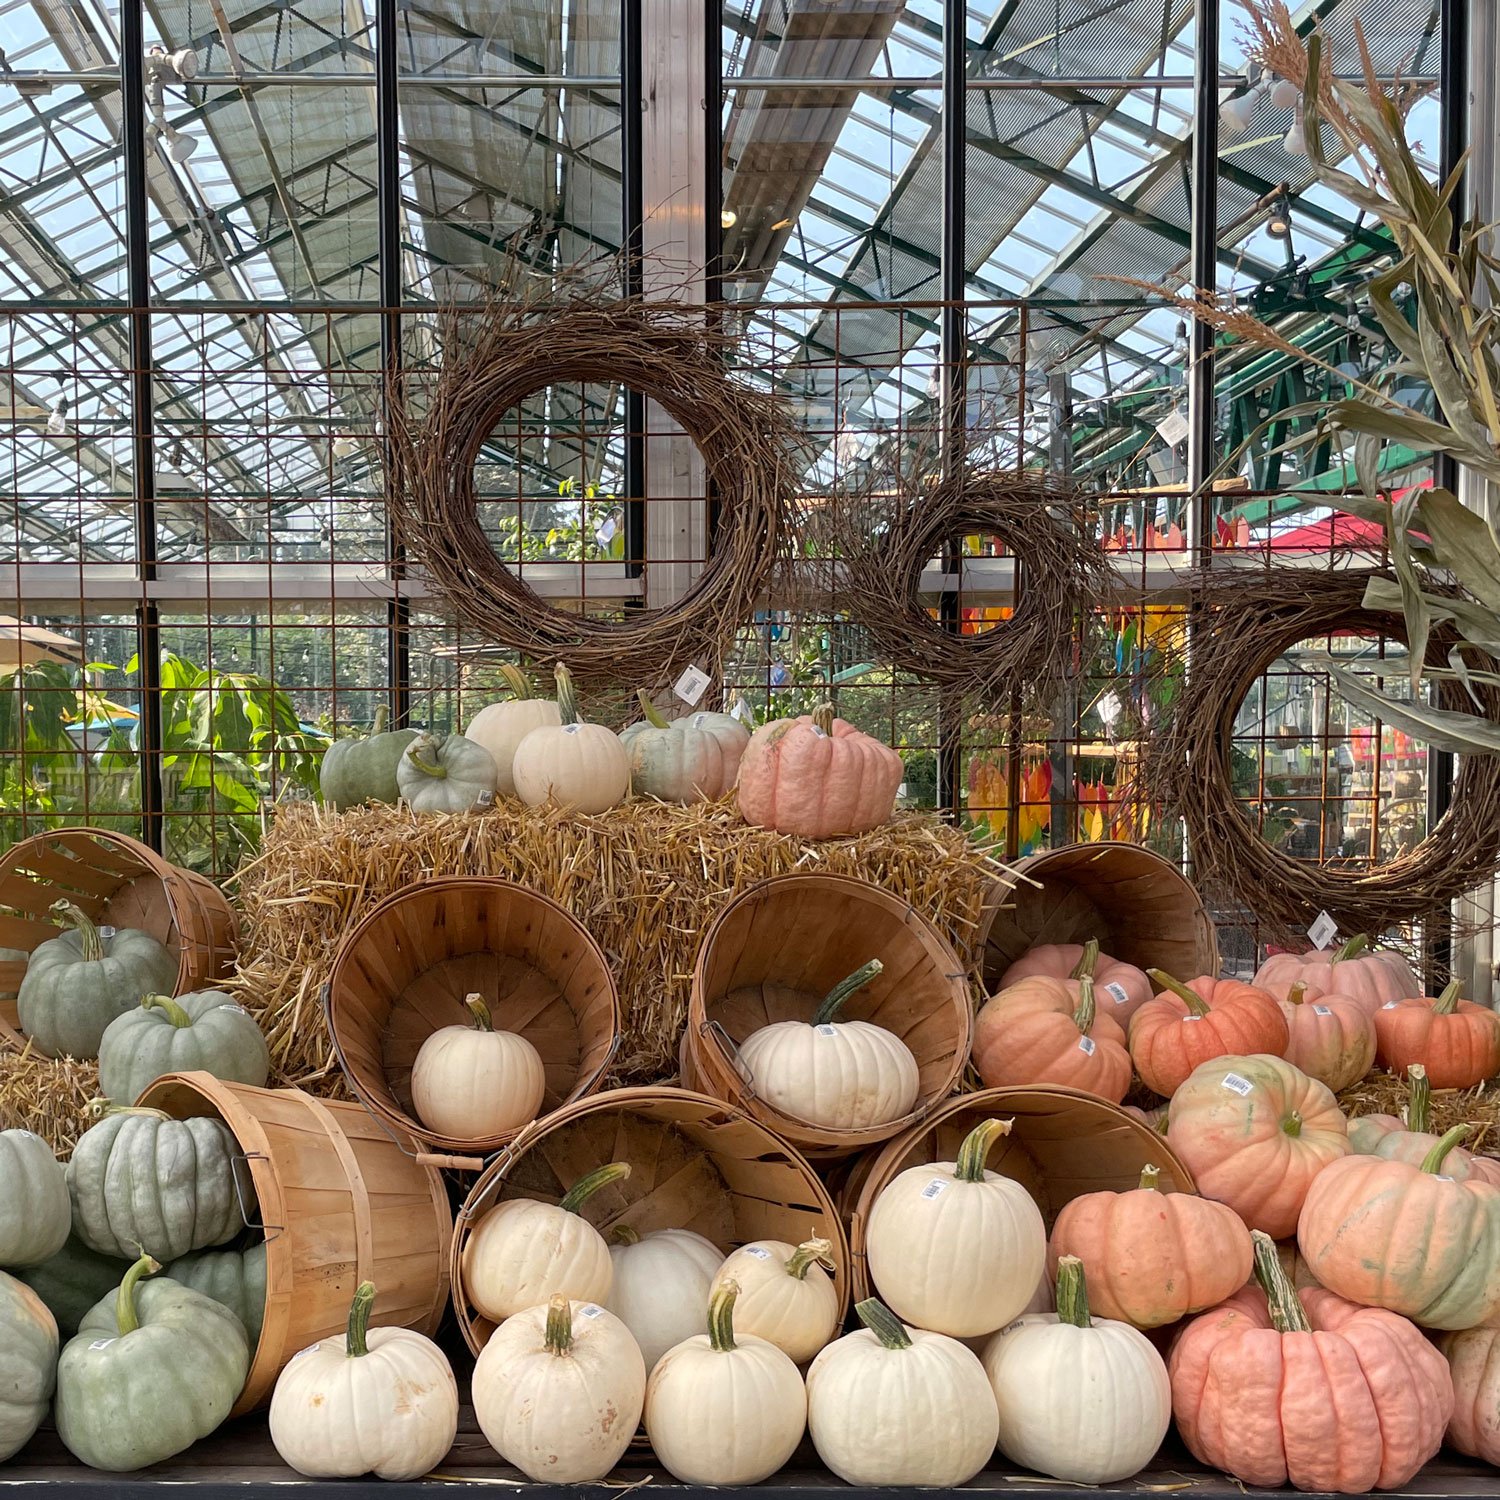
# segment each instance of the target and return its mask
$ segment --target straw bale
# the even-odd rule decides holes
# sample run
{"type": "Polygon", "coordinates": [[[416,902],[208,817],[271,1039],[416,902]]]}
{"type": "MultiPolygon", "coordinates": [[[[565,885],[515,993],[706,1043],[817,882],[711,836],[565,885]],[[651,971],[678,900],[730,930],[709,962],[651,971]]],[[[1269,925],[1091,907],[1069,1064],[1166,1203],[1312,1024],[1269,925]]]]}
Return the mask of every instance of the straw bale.
{"type": "Polygon", "coordinates": [[[90,1103],[99,1097],[97,1064],[68,1058],[54,1059],[38,1054],[29,1045],[22,1051],[0,1050],[0,1129],[27,1129],[45,1138],[61,1158],[69,1156],[78,1138],[93,1122],[88,1116],[90,1103]]]}
{"type": "MultiPolygon", "coordinates": [[[[1431,1130],[1440,1135],[1459,1123],[1471,1125],[1471,1134],[1463,1144],[1469,1150],[1487,1155],[1500,1155],[1500,1077],[1466,1090],[1447,1089],[1431,1091],[1431,1130]]],[[[1338,1102],[1350,1118],[1379,1113],[1402,1117],[1408,1100],[1408,1088],[1404,1081],[1380,1069],[1341,1092],[1338,1102]]]]}

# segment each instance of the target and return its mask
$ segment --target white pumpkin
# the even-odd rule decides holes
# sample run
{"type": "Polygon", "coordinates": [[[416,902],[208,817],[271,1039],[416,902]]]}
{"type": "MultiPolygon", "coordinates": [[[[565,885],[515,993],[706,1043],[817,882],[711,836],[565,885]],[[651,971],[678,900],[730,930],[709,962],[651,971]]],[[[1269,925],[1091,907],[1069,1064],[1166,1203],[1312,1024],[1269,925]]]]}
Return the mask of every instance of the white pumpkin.
{"type": "Polygon", "coordinates": [[[1110,1484],[1135,1475],[1155,1456],[1171,1422],[1172,1398],[1168,1372],[1161,1356],[1144,1334],[1125,1322],[1090,1318],[1082,1261],[1065,1255],[1058,1262],[1057,1313],[1029,1314],[993,1335],[982,1362],[995,1396],[999,1417],[998,1448],[1009,1460],[1053,1477],[1081,1484],[1110,1484]]]}
{"type": "Polygon", "coordinates": [[[555,1206],[527,1198],[500,1202],[482,1217],[464,1246],[462,1264],[465,1287],[475,1308],[485,1317],[497,1323],[560,1294],[582,1301],[606,1302],[613,1282],[610,1252],[599,1232],[580,1215],[579,1210],[591,1194],[630,1175],[628,1163],[612,1163],[583,1176],[555,1206]]]}
{"type": "Polygon", "coordinates": [[[489,1010],[479,994],[469,994],[464,1001],[474,1017],[474,1025],[441,1027],[425,1039],[414,1061],[410,1080],[415,1113],[425,1126],[441,1134],[462,1141],[486,1141],[515,1131],[538,1116],[545,1090],[544,1065],[535,1047],[522,1035],[493,1029],[489,1010]]]}
{"type": "Polygon", "coordinates": [[[814,1360],[807,1374],[808,1422],[813,1444],[826,1467],[850,1484],[868,1487],[897,1486],[950,1487],[968,1482],[985,1464],[995,1447],[998,1419],[994,1397],[979,1358],[956,1339],[906,1326],[878,1301],[872,1298],[855,1306],[865,1328],[829,1344],[814,1360]]]}
{"type": "Polygon", "coordinates": [[[558,726],[562,722],[555,700],[533,697],[531,680],[518,668],[507,663],[499,669],[513,693],[513,699],[487,705],[478,711],[463,730],[464,737],[480,745],[488,751],[497,766],[496,791],[499,795],[516,796],[516,788],[513,773],[513,762],[516,748],[530,731],[537,728],[558,726]]]}
{"type": "Polygon", "coordinates": [[[678,804],[721,798],[733,786],[743,749],[749,741],[749,732],[730,716],[701,714],[673,721],[666,720],[643,690],[637,693],[646,720],[628,727],[619,735],[630,756],[632,791],[678,804]],[[704,723],[710,719],[727,721],[728,726],[704,723]]]}
{"type": "Polygon", "coordinates": [[[586,1483],[604,1478],[614,1467],[635,1435],[642,1411],[646,1376],[641,1353],[623,1322],[594,1302],[572,1302],[558,1294],[547,1304],[522,1311],[495,1330],[477,1359],[471,1388],[475,1414],[485,1437],[504,1459],[534,1480],[558,1483],[586,1483]]]}
{"type": "Polygon", "coordinates": [[[715,1293],[730,1280],[740,1287],[734,1315],[740,1333],[759,1337],[773,1343],[799,1365],[806,1363],[835,1336],[840,1310],[834,1281],[820,1263],[827,1260],[834,1248],[828,1239],[814,1238],[796,1246],[776,1240],[757,1240],[734,1251],[717,1271],[712,1289],[715,1293]]]}
{"type": "Polygon", "coordinates": [[[492,755],[481,746],[456,733],[445,737],[423,732],[411,741],[397,765],[397,784],[402,798],[415,813],[465,813],[494,799],[498,773],[492,755]]]}
{"type": "Polygon", "coordinates": [[[517,793],[528,806],[540,806],[552,798],[560,805],[587,814],[599,813],[624,801],[630,791],[630,757],[619,736],[605,726],[579,721],[573,678],[562,663],[555,669],[560,726],[535,728],[518,743],[513,759],[513,776],[517,793]]]}
{"type": "Polygon", "coordinates": [[[612,1230],[610,1249],[613,1277],[606,1304],[626,1325],[639,1344],[648,1374],[670,1347],[706,1330],[710,1289],[724,1253],[702,1236],[688,1230],[670,1229],[639,1236],[629,1226],[621,1225],[612,1230]]]}
{"type": "Polygon", "coordinates": [[[687,1484],[720,1486],[756,1484],[778,1471],[794,1453],[805,1431],[807,1402],[803,1380],[792,1360],[772,1343],[746,1334],[736,1339],[734,1309],[738,1288],[732,1280],[720,1284],[707,1307],[708,1330],[675,1345],[659,1362],[647,1385],[644,1413],[646,1432],[657,1457],[677,1479],[687,1484]]]}
{"type": "Polygon", "coordinates": [[[62,1249],[71,1229],[71,1207],[65,1169],[56,1159],[53,1148],[39,1136],[29,1131],[15,1129],[0,1131],[0,1268],[17,1269],[40,1265],[62,1249]]]}
{"type": "Polygon", "coordinates": [[[872,960],[833,988],[809,1021],[782,1021],[760,1028],[746,1038],[739,1049],[738,1066],[759,1097],[788,1117],[829,1129],[850,1130],[885,1124],[911,1113],[920,1089],[918,1063],[906,1043],[892,1032],[871,1022],[834,1020],[844,1002],[884,971],[880,960],[872,960]]]}
{"type": "Polygon", "coordinates": [[[876,1198],[865,1230],[869,1272],[879,1296],[902,1318],[921,1327],[960,1338],[994,1331],[1018,1315],[1030,1303],[1045,1266],[1046,1234],[1042,1216],[1024,1187],[983,1168],[992,1143],[1010,1129],[1010,1122],[991,1119],[979,1124],[961,1144],[957,1161],[918,1166],[902,1171],[876,1198]]]}
{"type": "Polygon", "coordinates": [[[445,1355],[430,1339],[406,1328],[367,1328],[377,1289],[364,1281],[353,1297],[345,1338],[318,1341],[296,1354],[278,1376],[269,1411],[270,1435],[277,1452],[290,1467],[310,1478],[355,1478],[371,1472],[386,1480],[413,1480],[433,1470],[451,1450],[457,1430],[459,1399],[455,1377],[445,1355]]]}

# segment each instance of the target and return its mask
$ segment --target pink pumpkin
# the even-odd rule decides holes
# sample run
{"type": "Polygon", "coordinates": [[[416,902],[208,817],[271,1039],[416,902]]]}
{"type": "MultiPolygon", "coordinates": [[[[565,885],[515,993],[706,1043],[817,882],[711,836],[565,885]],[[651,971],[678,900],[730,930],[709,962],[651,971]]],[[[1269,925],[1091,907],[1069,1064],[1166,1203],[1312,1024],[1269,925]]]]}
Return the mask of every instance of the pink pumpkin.
{"type": "Polygon", "coordinates": [[[827,838],[863,833],[882,825],[890,819],[904,771],[901,757],[888,746],[834,716],[832,704],[822,704],[810,715],[770,722],[754,732],[742,755],[736,791],[741,816],[754,825],[807,838],[827,838]]]}
{"type": "Polygon", "coordinates": [[[1001,978],[1000,988],[1004,989],[1021,979],[1039,976],[1062,979],[1081,977],[1091,956],[1095,998],[1099,1011],[1125,1029],[1138,1008],[1154,997],[1153,983],[1143,970],[1113,958],[1099,950],[1097,940],[1086,944],[1065,943],[1039,945],[1030,949],[1008,967],[1001,978]]]}
{"type": "MultiPolygon", "coordinates": [[[[1378,1157],[1419,1166],[1441,1139],[1432,1129],[1430,1086],[1425,1067],[1414,1063],[1408,1071],[1408,1099],[1404,1120],[1393,1115],[1373,1114],[1354,1118],[1349,1122],[1348,1133],[1352,1154],[1378,1157]]],[[[1461,1182],[1473,1178],[1500,1186],[1500,1160],[1471,1153],[1460,1147],[1453,1147],[1444,1160],[1444,1173],[1461,1182]]]]}
{"type": "Polygon", "coordinates": [[[1454,1384],[1455,1407],[1447,1433],[1448,1444],[1460,1453],[1479,1458],[1491,1465],[1500,1466],[1500,1329],[1481,1327],[1443,1335],[1438,1345],[1447,1359],[1454,1384]]]}
{"type": "Polygon", "coordinates": [[[1302,984],[1292,984],[1286,998],[1279,1003],[1288,1023],[1289,1039],[1283,1056],[1303,1071],[1337,1092],[1364,1078],[1374,1062],[1376,1046],[1375,1023],[1362,1004],[1349,996],[1329,993],[1316,1000],[1306,1000],[1302,984]]]}
{"type": "Polygon", "coordinates": [[[1331,993],[1354,999],[1371,1015],[1385,1003],[1421,993],[1420,987],[1408,963],[1400,954],[1387,951],[1368,951],[1368,938],[1363,934],[1353,937],[1337,949],[1315,951],[1304,954],[1279,954],[1265,960],[1251,982],[1279,999],[1287,999],[1292,985],[1302,984],[1305,1000],[1318,1000],[1331,993]]]}

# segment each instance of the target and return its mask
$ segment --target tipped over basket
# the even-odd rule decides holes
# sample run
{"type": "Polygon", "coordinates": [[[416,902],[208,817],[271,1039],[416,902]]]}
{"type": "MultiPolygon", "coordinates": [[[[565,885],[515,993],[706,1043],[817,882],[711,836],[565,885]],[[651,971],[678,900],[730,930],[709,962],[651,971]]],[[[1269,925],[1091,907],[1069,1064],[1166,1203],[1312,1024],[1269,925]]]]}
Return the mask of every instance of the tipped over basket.
{"type": "Polygon", "coordinates": [[[490,1153],[517,1133],[468,1138],[445,1135],[426,1126],[414,1112],[411,1069],[424,1040],[439,1028],[471,1022],[464,997],[478,993],[489,1008],[494,1027],[523,1035],[539,1052],[545,1072],[544,1114],[595,1092],[602,1084],[619,1042],[618,998],[607,960],[588,932],[557,903],[531,889],[496,878],[451,877],[432,880],[384,899],[346,936],[337,953],[326,993],[329,1029],[338,1059],[354,1092],[384,1123],[443,1152],[490,1153]]]}
{"type": "Polygon", "coordinates": [[[717,1099],[668,1087],[640,1087],[615,1090],[569,1105],[525,1128],[475,1182],[457,1216],[451,1259],[453,1301],[465,1340],[477,1355],[495,1327],[473,1307],[464,1280],[464,1247],[483,1216],[500,1201],[522,1198],[558,1203],[573,1184],[594,1168],[619,1160],[631,1165],[630,1177],[602,1188],[587,1199],[579,1211],[602,1232],[624,1225],[641,1235],[665,1228],[691,1229],[727,1252],[754,1239],[774,1239],[796,1244],[813,1237],[829,1239],[841,1319],[848,1305],[848,1251],[837,1212],[819,1177],[798,1153],[747,1115],[717,1099]]]}
{"type": "Polygon", "coordinates": [[[939,1107],[924,1122],[858,1160],[840,1189],[840,1203],[849,1227],[852,1297],[857,1301],[872,1295],[864,1229],[876,1199],[891,1180],[908,1167],[955,1159],[959,1145],[974,1127],[989,1117],[1012,1121],[1010,1132],[997,1143],[986,1162],[987,1169],[1023,1184],[1036,1202],[1049,1229],[1064,1204],[1090,1192],[1135,1188],[1146,1165],[1161,1168],[1161,1190],[1195,1192],[1191,1176],[1162,1137],[1120,1108],[1081,1091],[1052,1085],[987,1090],[955,1097],[939,1107]]]}
{"type": "Polygon", "coordinates": [[[720,911],[704,936],[694,973],[683,1052],[683,1079],[740,1107],[813,1158],[844,1155],[890,1138],[919,1120],[952,1092],[968,1061],[974,1012],[963,964],[946,939],[909,904],[875,885],[840,874],[795,873],[769,879],[740,894],[720,911]],[[920,1070],[917,1100],[909,1114],[886,1123],[843,1131],[789,1115],[760,1097],[737,1051],[751,1033],[776,1021],[808,1021],[831,989],[873,958],[881,961],[883,972],[845,1002],[838,1019],[873,1022],[903,1039],[920,1070]]]}
{"type": "MultiPolygon", "coordinates": [[[[230,973],[238,947],[238,920],[220,889],[205,877],[177,867],[139,841],[114,831],[81,827],[53,831],[22,840],[0,856],[0,948],[28,953],[60,932],[49,911],[55,901],[67,899],[100,925],[142,930],[162,944],[179,961],[175,994],[208,987],[230,973]]],[[[19,1049],[27,1044],[19,1025],[15,999],[27,966],[23,959],[0,961],[0,1039],[19,1049]]]]}
{"type": "Polygon", "coordinates": [[[416,1164],[358,1104],[319,1100],[296,1089],[270,1090],[222,1082],[202,1072],[163,1075],[137,1101],[177,1118],[217,1117],[229,1128],[240,1150],[235,1167],[242,1204],[259,1203],[251,1212],[266,1241],[266,1305],[263,1326],[244,1389],[231,1414],[240,1415],[268,1402],[279,1372],[299,1351],[320,1339],[342,1334],[356,1286],[368,1279],[379,1289],[373,1323],[434,1333],[446,1309],[452,1219],[441,1174],[416,1164]]]}

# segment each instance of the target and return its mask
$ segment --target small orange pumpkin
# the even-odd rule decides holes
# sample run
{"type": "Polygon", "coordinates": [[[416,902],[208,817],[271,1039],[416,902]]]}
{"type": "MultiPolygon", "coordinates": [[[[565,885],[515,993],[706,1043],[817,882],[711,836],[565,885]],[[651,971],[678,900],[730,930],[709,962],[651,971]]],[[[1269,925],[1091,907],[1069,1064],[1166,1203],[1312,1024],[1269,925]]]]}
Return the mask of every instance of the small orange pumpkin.
{"type": "Polygon", "coordinates": [[[1460,1124],[1445,1134],[1420,1165],[1356,1155],[1333,1163],[1311,1183],[1298,1224],[1298,1245],[1320,1283],[1343,1297],[1403,1314],[1426,1327],[1451,1330],[1474,1327],[1500,1312],[1500,1189],[1476,1179],[1461,1182],[1443,1171],[1445,1157],[1470,1129],[1460,1124]]]}
{"type": "Polygon", "coordinates": [[[1160,1168],[1144,1166],[1138,1189],[1089,1193],[1073,1199],[1060,1211],[1051,1236],[1049,1265],[1054,1276],[1060,1256],[1074,1255],[1083,1261],[1092,1310],[1098,1315],[1131,1323],[1141,1329],[1160,1327],[1216,1304],[1244,1285],[1252,1268],[1251,1240],[1242,1222],[1229,1207],[1194,1194],[1159,1191],[1160,1168]]]}
{"type": "Polygon", "coordinates": [[[1137,1072],[1151,1090],[1169,1099],[1198,1065],[1215,1057],[1245,1054],[1282,1054],[1288,1042],[1289,1029],[1277,1002],[1263,991],[1237,980],[1202,977],[1185,986],[1161,970],[1151,969],[1150,976],[1163,990],[1137,1012],[1129,1031],[1129,1047],[1137,1072]]]}
{"type": "Polygon", "coordinates": [[[1483,1327],[1444,1334],[1437,1345],[1447,1359],[1455,1390],[1454,1412],[1447,1431],[1447,1442],[1458,1452],[1481,1459],[1489,1464],[1500,1466],[1500,1329],[1483,1327]]]}
{"type": "Polygon", "coordinates": [[[1313,1181],[1329,1164],[1350,1153],[1345,1120],[1331,1091],[1278,1056],[1217,1057],[1199,1066],[1174,1094],[1169,1110],[1168,1142],[1191,1173],[1201,1195],[1230,1205],[1251,1228],[1263,1230],[1280,1239],[1296,1230],[1301,1209],[1313,1181]]]}
{"type": "MultiPolygon", "coordinates": [[[[1349,1138],[1353,1153],[1419,1165],[1440,1139],[1431,1129],[1430,1086],[1424,1066],[1415,1062],[1408,1070],[1408,1098],[1404,1119],[1385,1114],[1372,1114],[1351,1119],[1349,1126],[1349,1138]]],[[[1460,1181],[1474,1177],[1500,1186],[1500,1160],[1471,1153],[1455,1145],[1445,1159],[1444,1172],[1460,1181]]]]}
{"type": "Polygon", "coordinates": [[[1470,1088],[1500,1073],[1500,1016],[1485,1007],[1459,999],[1460,981],[1453,980],[1438,997],[1406,998],[1387,1002],[1375,1014],[1378,1060],[1392,1072],[1403,1076],[1412,1063],[1423,1063],[1432,1086],[1439,1088],[1470,1088]]]}
{"type": "Polygon", "coordinates": [[[1368,951],[1369,937],[1359,933],[1338,948],[1301,954],[1278,954],[1264,961],[1251,982],[1279,999],[1286,999],[1293,984],[1302,984],[1306,999],[1317,1000],[1330,992],[1352,998],[1371,1014],[1385,1003],[1417,992],[1418,984],[1409,964],[1400,954],[1388,951],[1368,951]]]}
{"type": "Polygon", "coordinates": [[[1250,1287],[1188,1323],[1174,1344],[1169,1363],[1174,1413],[1181,1437],[1197,1459],[1250,1485],[1355,1494],[1404,1485],[1437,1452],[1454,1409],[1453,1383],[1446,1362],[1413,1324],[1391,1312],[1358,1306],[1321,1289],[1295,1291],[1282,1271],[1269,1236],[1253,1235],[1257,1288],[1250,1287]]]}
{"type": "Polygon", "coordinates": [[[1092,967],[1087,970],[1094,977],[1096,1002],[1101,1012],[1126,1029],[1135,1012],[1155,995],[1153,985],[1144,971],[1132,965],[1115,959],[1101,951],[1097,939],[1084,944],[1069,943],[1040,945],[1030,949],[1008,967],[1001,977],[1000,988],[1006,988],[1020,979],[1040,975],[1058,978],[1080,978],[1092,954],[1092,967]]]}
{"type": "Polygon", "coordinates": [[[1365,1077],[1375,1059],[1376,1041],[1373,1021],[1363,1005],[1349,996],[1327,993],[1313,1002],[1305,999],[1305,986],[1296,982],[1280,1005],[1288,1024],[1289,1038],[1284,1054],[1289,1061],[1336,1092],[1365,1077]]]}

